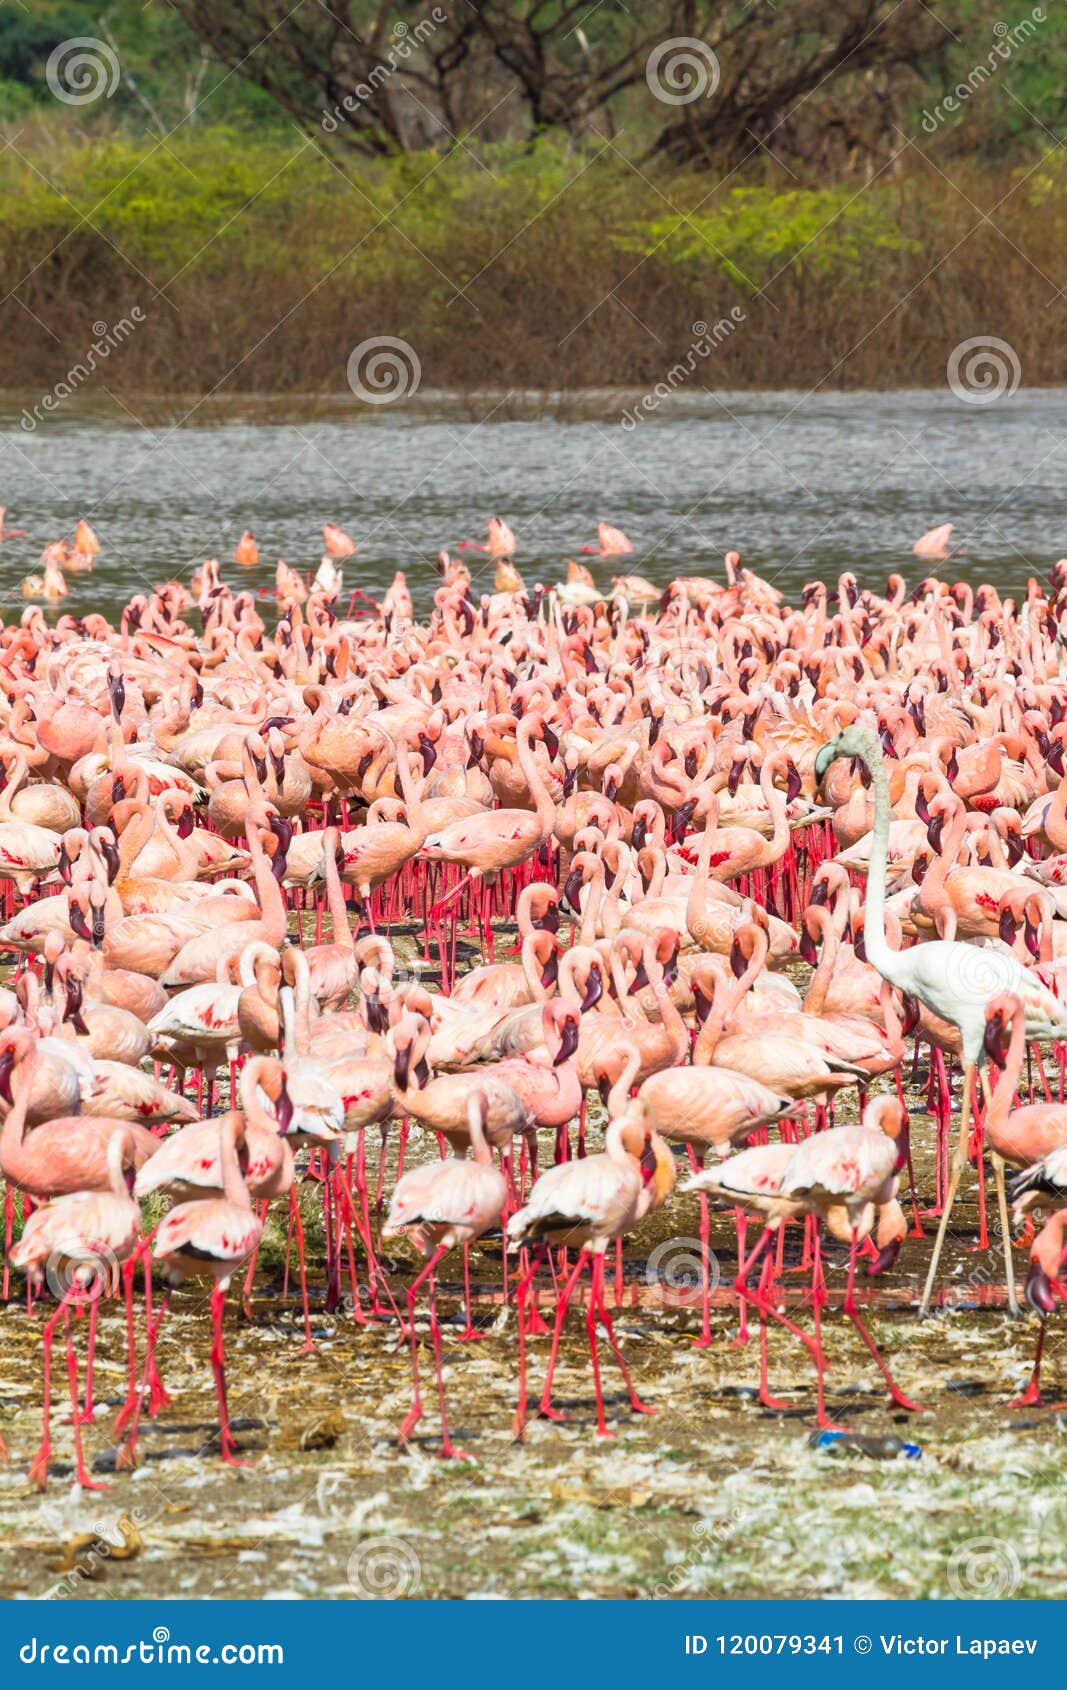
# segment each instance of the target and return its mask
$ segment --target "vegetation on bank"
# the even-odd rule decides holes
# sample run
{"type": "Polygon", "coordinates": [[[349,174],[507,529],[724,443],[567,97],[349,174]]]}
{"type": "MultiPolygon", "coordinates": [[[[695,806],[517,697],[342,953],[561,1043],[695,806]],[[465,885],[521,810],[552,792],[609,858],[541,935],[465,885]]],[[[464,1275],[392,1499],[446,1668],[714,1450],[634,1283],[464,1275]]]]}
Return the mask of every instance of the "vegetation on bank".
{"type": "Polygon", "coordinates": [[[1051,0],[1002,21],[998,0],[939,0],[938,21],[922,0],[781,0],[771,9],[733,0],[651,0],[636,10],[613,0],[575,12],[576,0],[470,0],[457,9],[416,0],[338,0],[294,9],[283,0],[40,0],[34,8],[0,7],[0,346],[3,386],[51,389],[101,341],[107,370],[67,384],[131,389],[344,392],[349,352],[366,339],[391,334],[414,347],[425,387],[651,387],[679,363],[704,387],[940,385],[952,347],[980,334],[1008,341],[1029,384],[1067,381],[1061,286],[1067,165],[1059,140],[1067,118],[1067,13],[1051,0]],[[688,68],[707,84],[695,97],[665,98],[678,86],[649,43],[681,34],[709,51],[688,68]],[[694,360],[696,325],[730,324],[694,360]]]}
{"type": "Polygon", "coordinates": [[[1067,334],[1055,294],[1067,233],[1067,171],[1058,159],[989,175],[887,174],[859,193],[850,185],[805,189],[769,180],[716,182],[694,172],[638,171],[611,149],[580,151],[553,142],[409,155],[342,168],[296,131],[257,139],[236,131],[180,131],[163,146],[121,135],[86,137],[28,124],[0,157],[0,194],[7,238],[0,252],[5,387],[49,385],[85,352],[94,323],[116,323],[138,305],[146,318],[111,357],[105,380],[113,388],[345,391],[348,353],[365,338],[395,334],[416,349],[424,386],[576,387],[651,384],[693,344],[695,323],[713,324],[741,305],[744,321],[701,362],[696,380],[706,387],[803,386],[827,377],[833,386],[941,384],[950,349],[969,336],[995,334],[1016,349],[1027,384],[1067,381],[1067,334]]]}

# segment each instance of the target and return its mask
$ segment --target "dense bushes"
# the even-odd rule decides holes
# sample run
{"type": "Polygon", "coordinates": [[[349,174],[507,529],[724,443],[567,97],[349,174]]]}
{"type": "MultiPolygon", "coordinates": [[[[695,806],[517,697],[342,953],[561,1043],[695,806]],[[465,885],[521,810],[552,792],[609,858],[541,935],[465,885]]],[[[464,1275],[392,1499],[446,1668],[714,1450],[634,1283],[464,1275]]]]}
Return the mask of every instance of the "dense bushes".
{"type": "Polygon", "coordinates": [[[202,391],[216,387],[342,392],[349,351],[370,335],[399,335],[416,347],[426,386],[639,386],[654,380],[691,344],[694,321],[713,322],[741,303],[745,321],[701,367],[706,386],[803,386],[828,378],[837,387],[939,383],[951,348],[969,335],[996,334],[1015,347],[1027,384],[1067,381],[1063,303],[1050,303],[1067,233],[1067,175],[1052,157],[1039,170],[955,182],[921,166],[866,187],[787,189],[633,168],[614,148],[469,148],[341,168],[299,133],[259,140],[224,130],[181,130],[164,145],[35,128],[32,123],[0,155],[0,189],[6,237],[0,258],[5,387],[49,385],[86,350],[94,322],[118,320],[137,303],[147,319],[108,366],[108,385],[202,391]]]}

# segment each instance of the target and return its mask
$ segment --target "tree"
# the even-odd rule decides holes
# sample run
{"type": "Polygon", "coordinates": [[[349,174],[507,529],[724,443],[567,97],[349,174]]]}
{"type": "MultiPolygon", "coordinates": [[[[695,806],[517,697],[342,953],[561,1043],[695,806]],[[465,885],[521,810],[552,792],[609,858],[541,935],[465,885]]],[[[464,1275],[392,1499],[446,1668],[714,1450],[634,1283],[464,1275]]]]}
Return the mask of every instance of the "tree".
{"type": "Polygon", "coordinates": [[[447,13],[443,5],[420,6],[383,0],[373,9],[361,0],[326,0],[294,7],[286,0],[172,0],[175,10],[218,60],[269,93],[296,122],[310,131],[339,137],[367,155],[386,156],[433,145],[454,131],[461,115],[456,111],[455,85],[477,38],[477,14],[464,4],[447,13]]]}
{"type": "MultiPolygon", "coordinates": [[[[816,156],[828,133],[836,133],[850,154],[860,147],[884,153],[892,143],[893,115],[901,116],[922,72],[929,75],[954,41],[950,29],[923,0],[778,0],[777,7],[708,0],[683,0],[676,10],[677,34],[700,41],[714,57],[714,70],[698,93],[677,106],[678,115],[662,129],[651,150],[679,165],[708,164],[731,167],[765,147],[789,158],[816,156]]],[[[940,5],[942,19],[951,7],[940,5]]]]}

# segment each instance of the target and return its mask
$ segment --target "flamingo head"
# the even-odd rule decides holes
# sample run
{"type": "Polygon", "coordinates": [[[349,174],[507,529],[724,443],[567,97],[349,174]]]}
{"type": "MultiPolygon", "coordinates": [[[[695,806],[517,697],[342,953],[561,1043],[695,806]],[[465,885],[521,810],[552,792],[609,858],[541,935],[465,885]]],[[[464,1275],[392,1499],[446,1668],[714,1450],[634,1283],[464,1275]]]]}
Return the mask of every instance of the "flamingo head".
{"type": "Polygon", "coordinates": [[[882,767],[882,757],[880,745],[875,734],[857,723],[852,723],[833,739],[821,748],[816,757],[814,768],[816,782],[820,782],[833,762],[844,757],[859,759],[868,769],[882,767]]]}
{"type": "Polygon", "coordinates": [[[1005,1062],[1012,1023],[1015,1017],[1023,1012],[1020,999],[1009,992],[993,998],[987,1005],[985,1032],[983,1038],[983,1048],[989,1059],[1002,1068],[1005,1062]]]}
{"type": "Polygon", "coordinates": [[[1039,1315],[1044,1316],[1054,1311],[1056,1300],[1048,1274],[1038,1261],[1032,1260],[1025,1285],[1025,1298],[1039,1315]]]}

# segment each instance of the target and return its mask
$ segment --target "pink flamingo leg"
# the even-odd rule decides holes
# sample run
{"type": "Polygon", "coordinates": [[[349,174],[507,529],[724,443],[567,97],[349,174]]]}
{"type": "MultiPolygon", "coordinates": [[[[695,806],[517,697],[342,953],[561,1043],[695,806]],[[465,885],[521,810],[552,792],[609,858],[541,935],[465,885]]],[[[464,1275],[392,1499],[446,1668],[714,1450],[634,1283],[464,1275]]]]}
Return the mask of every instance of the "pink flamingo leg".
{"type": "Polygon", "coordinates": [[[1006,1406],[1013,1409],[1044,1406],[1045,1401],[1040,1390],[1040,1370],[1042,1361],[1047,1322],[1043,1318],[1040,1322],[1031,1378],[1025,1390],[1016,1398],[1011,1400],[1006,1406]]]}
{"type": "Polygon", "coordinates": [[[251,1463],[237,1459],[234,1453],[236,1447],[230,1429],[227,1400],[223,1335],[223,1315],[225,1300],[225,1287],[221,1281],[216,1281],[212,1291],[211,1306],[213,1329],[213,1340],[211,1352],[211,1363],[215,1381],[219,1415],[220,1452],[222,1461],[229,1466],[248,1467],[251,1463]]]}
{"type": "Polygon", "coordinates": [[[482,1340],[487,1334],[473,1325],[472,1314],[469,1251],[469,1243],[464,1243],[463,1248],[463,1263],[466,1321],[466,1327],[458,1336],[460,1341],[482,1340]]]}
{"type": "Polygon", "coordinates": [[[610,1347],[624,1379],[633,1412],[645,1415],[654,1415],[659,1412],[656,1408],[645,1404],[637,1396],[630,1373],[614,1334],[613,1325],[606,1308],[604,1297],[604,1259],[602,1255],[593,1257],[593,1293],[591,1307],[599,1310],[600,1321],[604,1328],[610,1347]]]}
{"type": "Polygon", "coordinates": [[[299,1354],[304,1355],[315,1353],[317,1347],[314,1343],[311,1331],[306,1272],[306,1262],[303,1225],[295,1189],[290,1189],[291,1216],[296,1235],[305,1338],[299,1354]]]}
{"type": "Polygon", "coordinates": [[[51,1452],[50,1431],[51,1403],[51,1356],[56,1326],[68,1309],[72,1293],[68,1290],[44,1326],[42,1335],[43,1353],[42,1378],[42,1442],[29,1468],[28,1482],[40,1491],[46,1487],[51,1452]]]}
{"type": "Polygon", "coordinates": [[[441,1260],[447,1253],[446,1247],[440,1246],[429,1258],[412,1283],[407,1292],[408,1328],[410,1343],[413,1393],[411,1406],[399,1429],[398,1439],[401,1444],[408,1442],[411,1434],[424,1413],[421,1395],[418,1360],[418,1343],[415,1325],[415,1308],[419,1289],[423,1282],[430,1277],[441,1260]]]}
{"type": "Polygon", "coordinates": [[[854,1297],[854,1287],[858,1246],[858,1232],[853,1228],[850,1249],[849,1269],[844,1311],[856,1328],[882,1373],[894,1404],[908,1412],[925,1412],[921,1405],[914,1403],[901,1392],[872,1338],[860,1318],[854,1297]]]}
{"type": "Polygon", "coordinates": [[[75,1406],[73,1424],[92,1424],[94,1419],[94,1399],[93,1384],[95,1353],[95,1346],[101,1288],[99,1292],[90,1293],[89,1323],[84,1403],[80,1410],[75,1406]]]}
{"type": "MultiPolygon", "coordinates": [[[[526,1330],[529,1335],[547,1335],[552,1329],[541,1315],[537,1305],[536,1294],[530,1298],[528,1309],[526,1330]]],[[[546,1258],[546,1252],[538,1249],[531,1258],[525,1250],[519,1252],[520,1272],[525,1273],[528,1262],[532,1260],[533,1266],[526,1279],[527,1286],[531,1283],[538,1268],[546,1258]]],[[[548,1256],[550,1263],[552,1257],[548,1256]]]]}
{"type": "Polygon", "coordinates": [[[551,1402],[551,1388],[558,1357],[559,1346],[568,1304],[586,1263],[588,1251],[581,1249],[575,1266],[566,1281],[557,1301],[557,1308],[548,1367],[538,1411],[541,1417],[562,1421],[566,1417],[559,1411],[553,1408],[551,1402]]]}
{"type": "Polygon", "coordinates": [[[441,1335],[436,1303],[436,1280],[432,1270],[429,1276],[429,1317],[441,1427],[442,1445],[439,1453],[442,1459],[475,1460],[472,1456],[452,1444],[447,1423],[446,1403],[443,1376],[441,1335]]]}
{"type": "Polygon", "coordinates": [[[127,1347],[127,1391],[126,1398],[114,1423],[114,1431],[117,1436],[132,1417],[137,1396],[138,1386],[136,1361],[134,1293],[134,1280],[136,1269],[136,1255],[123,1265],[122,1272],[124,1293],[127,1347]]]}
{"type": "MultiPolygon", "coordinates": [[[[768,1333],[766,1319],[760,1314],[760,1383],[758,1399],[763,1406],[772,1410],[789,1410],[793,1405],[772,1395],[769,1388],[768,1363],[768,1333]]],[[[760,1306],[770,1300],[773,1295],[774,1261],[772,1252],[766,1252],[764,1259],[757,1296],[760,1306]]]]}
{"type": "Polygon", "coordinates": [[[615,1438],[616,1434],[609,1429],[606,1422],[596,1336],[597,1324],[597,1297],[598,1265],[603,1274],[603,1258],[598,1252],[592,1259],[592,1287],[586,1315],[586,1324],[596,1399],[597,1417],[597,1435],[602,1438],[615,1438]]]}
{"type": "MultiPolygon", "coordinates": [[[[749,1343],[749,1337],[747,1300],[743,1297],[739,1299],[738,1324],[738,1332],[736,1338],[731,1341],[731,1347],[744,1347],[749,1343]]],[[[739,1266],[744,1263],[747,1240],[747,1219],[739,1207],[735,1211],[735,1218],[737,1241],[737,1254],[739,1266]]],[[[703,1227],[705,1215],[702,1214],[701,1222],[703,1227]]]]}
{"type": "MultiPolygon", "coordinates": [[[[103,1491],[110,1487],[93,1481],[86,1468],[82,1440],[82,1420],[78,1411],[78,1372],[71,1327],[71,1305],[64,1308],[64,1323],[67,1366],[72,1413],[72,1419],[75,1460],[75,1481],[81,1488],[92,1491],[103,1491]]],[[[76,1293],[73,1306],[77,1308],[80,1303],[80,1294],[76,1293]]]]}

